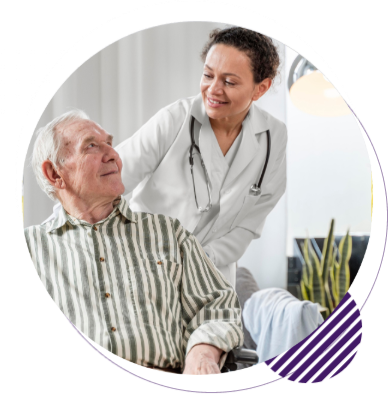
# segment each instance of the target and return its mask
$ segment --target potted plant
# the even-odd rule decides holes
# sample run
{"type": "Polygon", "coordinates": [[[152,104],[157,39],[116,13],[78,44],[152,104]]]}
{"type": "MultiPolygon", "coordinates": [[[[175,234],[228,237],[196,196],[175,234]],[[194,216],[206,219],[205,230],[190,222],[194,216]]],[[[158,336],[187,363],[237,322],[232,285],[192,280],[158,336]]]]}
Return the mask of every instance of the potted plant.
{"type": "Polygon", "coordinates": [[[304,263],[302,267],[302,278],[300,283],[302,298],[321,305],[324,317],[327,318],[334,309],[339,303],[348,290],[350,283],[349,261],[352,250],[352,238],[348,233],[340,240],[338,249],[334,241],[334,219],[332,219],[330,227],[329,233],[324,242],[321,259],[319,259],[310,239],[306,238],[303,245],[303,257],[304,263]]]}

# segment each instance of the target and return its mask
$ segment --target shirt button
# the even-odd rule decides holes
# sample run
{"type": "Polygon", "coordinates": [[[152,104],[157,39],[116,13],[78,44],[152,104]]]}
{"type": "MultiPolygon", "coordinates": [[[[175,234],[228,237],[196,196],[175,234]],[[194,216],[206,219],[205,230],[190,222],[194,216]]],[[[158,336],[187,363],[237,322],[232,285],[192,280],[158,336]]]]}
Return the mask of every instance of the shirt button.
{"type": "Polygon", "coordinates": [[[231,191],[231,189],[227,189],[229,190],[225,190],[224,193],[225,194],[229,194],[231,191]]]}
{"type": "Polygon", "coordinates": [[[106,260],[102,257],[100,257],[100,262],[104,262],[106,260]]]}
{"type": "Polygon", "coordinates": [[[93,226],[93,228],[96,232],[97,231],[97,227],[95,226],[93,226]]]}
{"type": "Polygon", "coordinates": [[[158,265],[162,265],[162,262],[160,261],[157,262],[158,265]]]}
{"type": "Polygon", "coordinates": [[[212,232],[215,233],[217,232],[217,229],[213,229],[212,232]]]}
{"type": "Polygon", "coordinates": [[[110,297],[110,293],[105,293],[105,297],[108,298],[110,297]]]}
{"type": "Polygon", "coordinates": [[[111,327],[111,331],[114,332],[116,331],[116,328],[115,327],[111,327]]]}

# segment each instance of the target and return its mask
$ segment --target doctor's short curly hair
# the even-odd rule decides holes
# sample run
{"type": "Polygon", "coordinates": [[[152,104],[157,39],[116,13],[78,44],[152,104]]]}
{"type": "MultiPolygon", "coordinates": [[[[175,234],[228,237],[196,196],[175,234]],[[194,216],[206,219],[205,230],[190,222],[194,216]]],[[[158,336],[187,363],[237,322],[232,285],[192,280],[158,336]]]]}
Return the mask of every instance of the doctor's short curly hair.
{"type": "Polygon", "coordinates": [[[247,29],[239,27],[233,27],[225,29],[217,29],[210,31],[209,40],[205,45],[201,53],[201,59],[204,62],[209,51],[212,46],[218,44],[222,44],[233,47],[247,54],[251,61],[253,75],[255,83],[259,83],[268,77],[273,81],[277,74],[280,61],[278,51],[271,38],[257,32],[247,29]]]}

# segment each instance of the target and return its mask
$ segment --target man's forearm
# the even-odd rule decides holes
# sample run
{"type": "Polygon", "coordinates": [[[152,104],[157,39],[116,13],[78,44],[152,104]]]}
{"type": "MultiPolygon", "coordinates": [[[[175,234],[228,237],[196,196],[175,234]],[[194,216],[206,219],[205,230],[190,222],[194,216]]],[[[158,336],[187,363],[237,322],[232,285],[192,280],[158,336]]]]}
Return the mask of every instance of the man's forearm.
{"type": "Polygon", "coordinates": [[[220,370],[218,364],[223,351],[217,347],[207,344],[199,344],[194,346],[190,351],[186,357],[185,364],[184,374],[215,374],[220,373],[220,370]]]}
{"type": "Polygon", "coordinates": [[[200,355],[206,355],[206,356],[211,358],[217,363],[218,363],[223,352],[224,351],[212,345],[208,344],[200,343],[202,344],[195,345],[190,351],[186,358],[186,359],[190,356],[188,355],[193,355],[194,357],[200,355]]]}

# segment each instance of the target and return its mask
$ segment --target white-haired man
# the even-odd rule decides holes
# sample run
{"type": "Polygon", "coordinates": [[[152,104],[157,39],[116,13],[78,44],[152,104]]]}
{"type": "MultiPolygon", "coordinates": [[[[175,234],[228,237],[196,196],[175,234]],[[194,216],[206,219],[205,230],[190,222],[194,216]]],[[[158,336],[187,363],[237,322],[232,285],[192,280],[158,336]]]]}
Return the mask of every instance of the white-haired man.
{"type": "Polygon", "coordinates": [[[177,220],[161,215],[131,212],[123,197],[117,205],[114,199],[125,191],[121,178],[122,162],[112,145],[112,136],[91,120],[81,111],[73,110],[55,119],[40,130],[34,147],[32,163],[39,185],[53,199],[60,200],[62,207],[56,220],[25,229],[27,244],[38,273],[50,295],[72,323],[93,340],[110,351],[130,361],[152,368],[191,374],[220,373],[219,365],[225,354],[233,348],[242,345],[241,312],[236,294],[207,257],[195,237],[184,229],[177,220]]]}

